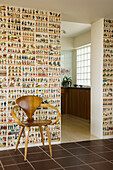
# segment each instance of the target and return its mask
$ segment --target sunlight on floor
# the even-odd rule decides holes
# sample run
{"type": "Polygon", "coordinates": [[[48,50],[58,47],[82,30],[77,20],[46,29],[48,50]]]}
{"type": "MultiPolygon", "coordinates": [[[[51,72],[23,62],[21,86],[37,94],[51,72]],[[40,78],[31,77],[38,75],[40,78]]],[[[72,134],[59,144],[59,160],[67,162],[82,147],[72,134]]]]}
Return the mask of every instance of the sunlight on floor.
{"type": "Polygon", "coordinates": [[[90,135],[90,130],[89,132],[90,126],[90,125],[88,121],[84,119],[82,119],[78,117],[72,115],[66,114],[68,115],[62,115],[62,121],[61,126],[62,124],[61,129],[62,127],[61,134],[61,141],[62,143],[71,142],[83,141],[88,140],[98,139],[97,137],[93,136],[90,135]]]}

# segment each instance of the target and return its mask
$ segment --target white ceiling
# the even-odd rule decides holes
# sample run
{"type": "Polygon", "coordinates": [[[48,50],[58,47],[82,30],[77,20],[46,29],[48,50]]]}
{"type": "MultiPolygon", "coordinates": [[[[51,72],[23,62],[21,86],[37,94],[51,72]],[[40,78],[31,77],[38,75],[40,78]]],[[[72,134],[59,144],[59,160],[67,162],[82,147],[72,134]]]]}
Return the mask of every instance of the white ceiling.
{"type": "Polygon", "coordinates": [[[99,19],[104,17],[109,18],[113,18],[113,0],[0,0],[0,4],[4,4],[16,6],[32,8],[40,9],[44,10],[60,11],[62,14],[62,21],[66,21],[82,23],[90,23],[90,24],[99,19]]]}
{"type": "Polygon", "coordinates": [[[61,24],[61,33],[62,37],[73,37],[77,36],[82,33],[89,31],[91,28],[91,24],[84,24],[80,23],[70,22],[62,21],[61,24]],[[63,34],[63,33],[62,29],[63,30],[67,33],[63,34]]]}

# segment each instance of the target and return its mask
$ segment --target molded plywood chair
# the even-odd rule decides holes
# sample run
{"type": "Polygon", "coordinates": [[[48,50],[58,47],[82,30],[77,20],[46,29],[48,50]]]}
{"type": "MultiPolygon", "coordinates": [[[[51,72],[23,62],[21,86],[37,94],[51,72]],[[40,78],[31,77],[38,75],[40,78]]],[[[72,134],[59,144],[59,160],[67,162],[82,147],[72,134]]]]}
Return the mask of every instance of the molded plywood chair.
{"type": "Polygon", "coordinates": [[[28,143],[29,131],[31,126],[39,126],[41,136],[43,147],[44,149],[44,141],[43,137],[42,126],[45,126],[47,132],[49,145],[50,153],[50,154],[52,158],[52,154],[51,141],[50,134],[49,130],[48,125],[52,125],[54,124],[60,119],[61,115],[58,109],[55,107],[51,105],[47,104],[41,104],[42,102],[42,98],[37,96],[33,96],[27,95],[28,96],[23,96],[17,99],[16,102],[19,105],[14,106],[11,112],[12,116],[17,124],[21,126],[21,128],[17,142],[16,147],[15,151],[16,149],[17,151],[17,149],[21,135],[25,128],[25,155],[24,160],[26,160],[27,156],[27,147],[28,143]],[[44,107],[42,108],[47,107],[45,108],[49,107],[53,109],[57,110],[58,114],[58,116],[54,122],[53,121],[53,124],[51,120],[34,120],[32,117],[34,113],[38,107],[44,107]],[[23,110],[26,114],[28,118],[27,121],[20,121],[16,115],[14,111],[15,109],[19,108],[19,107],[23,109],[23,110]]]}

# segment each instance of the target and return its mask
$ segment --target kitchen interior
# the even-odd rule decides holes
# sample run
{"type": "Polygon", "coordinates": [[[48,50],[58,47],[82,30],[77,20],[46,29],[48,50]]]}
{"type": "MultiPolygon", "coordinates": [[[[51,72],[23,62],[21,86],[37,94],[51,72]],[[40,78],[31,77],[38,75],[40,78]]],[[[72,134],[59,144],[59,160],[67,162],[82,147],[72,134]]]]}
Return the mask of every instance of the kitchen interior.
{"type": "Polygon", "coordinates": [[[63,143],[66,142],[74,142],[79,141],[96,139],[96,137],[90,135],[90,121],[91,89],[91,79],[90,74],[91,66],[90,62],[91,52],[91,25],[89,24],[78,23],[62,21],[61,26],[61,80],[61,105],[62,121],[61,126],[62,124],[62,129],[61,138],[63,143]]]}

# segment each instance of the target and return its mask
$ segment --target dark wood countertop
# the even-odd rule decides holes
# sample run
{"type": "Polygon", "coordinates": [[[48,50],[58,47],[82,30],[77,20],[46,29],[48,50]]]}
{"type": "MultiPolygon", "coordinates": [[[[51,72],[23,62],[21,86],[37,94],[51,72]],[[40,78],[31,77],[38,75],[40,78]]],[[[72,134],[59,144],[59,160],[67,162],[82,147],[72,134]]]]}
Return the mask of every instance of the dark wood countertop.
{"type": "Polygon", "coordinates": [[[91,87],[77,87],[71,86],[73,87],[61,87],[61,89],[91,89],[91,87]]]}

